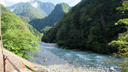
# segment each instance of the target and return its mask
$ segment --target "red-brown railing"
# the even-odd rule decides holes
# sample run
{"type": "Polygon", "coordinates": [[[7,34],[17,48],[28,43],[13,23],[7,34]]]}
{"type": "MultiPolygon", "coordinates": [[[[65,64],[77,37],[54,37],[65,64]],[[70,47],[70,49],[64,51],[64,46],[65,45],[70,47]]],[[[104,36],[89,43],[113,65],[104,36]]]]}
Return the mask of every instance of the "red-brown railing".
{"type": "Polygon", "coordinates": [[[6,60],[8,60],[11,65],[19,72],[21,72],[9,59],[6,55],[3,55],[4,67],[4,72],[7,72],[6,65],[6,60]]]}
{"type": "MultiPolygon", "coordinates": [[[[19,72],[21,72],[9,59],[6,55],[3,55],[3,63],[4,72],[7,72],[6,65],[6,60],[8,60],[11,65],[19,72]]],[[[0,35],[0,39],[1,43],[0,41],[1,46],[0,44],[1,48],[1,53],[3,54],[3,50],[2,39],[0,35]]]]}

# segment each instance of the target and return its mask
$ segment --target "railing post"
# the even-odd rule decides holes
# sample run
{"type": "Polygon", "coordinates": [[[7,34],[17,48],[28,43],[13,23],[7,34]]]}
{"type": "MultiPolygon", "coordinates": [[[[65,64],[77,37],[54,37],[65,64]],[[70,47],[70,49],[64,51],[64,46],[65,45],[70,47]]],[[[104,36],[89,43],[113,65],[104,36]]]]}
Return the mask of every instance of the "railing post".
{"type": "Polygon", "coordinates": [[[4,67],[4,72],[7,72],[6,65],[6,59],[7,59],[6,55],[3,55],[4,67]]]}
{"type": "MultiPolygon", "coordinates": [[[[4,71],[3,64],[3,48],[2,50],[3,46],[2,43],[1,30],[0,31],[0,72],[3,72],[4,71]]],[[[0,26],[1,28],[1,24],[0,26]]]]}

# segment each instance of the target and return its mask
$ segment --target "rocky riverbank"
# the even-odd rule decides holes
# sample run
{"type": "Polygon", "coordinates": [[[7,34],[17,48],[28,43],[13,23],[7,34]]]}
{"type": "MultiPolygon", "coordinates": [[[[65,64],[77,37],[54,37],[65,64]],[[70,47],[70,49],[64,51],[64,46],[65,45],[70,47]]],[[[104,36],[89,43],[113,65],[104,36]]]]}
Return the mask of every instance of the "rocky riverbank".
{"type": "Polygon", "coordinates": [[[30,58],[28,60],[38,65],[43,67],[44,69],[44,67],[50,72],[109,72],[111,71],[107,68],[95,67],[90,67],[87,65],[83,65],[77,62],[74,62],[68,59],[63,58],[56,55],[49,50],[41,47],[42,46],[58,46],[55,44],[48,43],[38,42],[41,46],[40,47],[40,52],[36,52],[32,55],[34,59],[34,60],[30,58]]]}

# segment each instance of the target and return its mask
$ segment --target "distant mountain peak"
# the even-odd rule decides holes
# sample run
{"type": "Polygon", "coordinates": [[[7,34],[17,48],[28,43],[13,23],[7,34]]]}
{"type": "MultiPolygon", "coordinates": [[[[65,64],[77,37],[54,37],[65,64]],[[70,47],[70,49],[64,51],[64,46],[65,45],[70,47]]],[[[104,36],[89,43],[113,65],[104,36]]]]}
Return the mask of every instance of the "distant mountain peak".
{"type": "Polygon", "coordinates": [[[34,1],[36,2],[30,4],[35,8],[39,7],[38,6],[38,2],[34,1]]]}
{"type": "Polygon", "coordinates": [[[24,17],[28,17],[32,20],[35,19],[39,19],[43,18],[51,13],[51,12],[54,8],[55,7],[53,3],[43,3],[42,1],[38,0],[31,0],[31,1],[24,3],[18,3],[14,5],[8,7],[9,9],[17,15],[24,16],[24,17]]]}
{"type": "Polygon", "coordinates": [[[15,9],[11,9],[12,13],[14,10],[15,9]]]}
{"type": "Polygon", "coordinates": [[[32,2],[39,1],[41,0],[32,0],[32,2]]]}
{"type": "Polygon", "coordinates": [[[70,6],[66,3],[62,2],[64,3],[60,3],[55,6],[55,10],[58,9],[56,10],[61,10],[66,13],[70,10],[70,6]]]}

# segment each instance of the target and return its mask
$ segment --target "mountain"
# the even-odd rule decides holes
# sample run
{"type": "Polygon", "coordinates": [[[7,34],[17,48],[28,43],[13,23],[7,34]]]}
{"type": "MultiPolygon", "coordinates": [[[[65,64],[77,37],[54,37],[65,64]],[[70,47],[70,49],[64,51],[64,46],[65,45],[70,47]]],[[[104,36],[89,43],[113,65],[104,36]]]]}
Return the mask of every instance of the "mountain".
{"type": "Polygon", "coordinates": [[[22,2],[18,3],[14,5],[7,7],[12,11],[13,11],[24,4],[25,3],[22,2]]]}
{"type": "Polygon", "coordinates": [[[123,24],[117,25],[114,24],[120,19],[128,17],[127,12],[123,13],[119,10],[116,10],[116,8],[122,5],[122,3],[121,5],[122,0],[83,0],[75,6],[66,14],[61,19],[56,25],[52,28],[42,37],[42,41],[49,42],[54,42],[58,44],[61,48],[70,49],[76,49],[96,52],[99,53],[109,54],[115,52],[117,52],[117,47],[112,47],[107,43],[111,43],[110,42],[117,39],[118,38],[118,34],[121,33],[125,32],[126,30],[123,24]]]}
{"type": "MultiPolygon", "coordinates": [[[[29,24],[26,22],[30,21],[29,18],[21,16],[20,15],[17,19],[21,21],[22,21],[21,25],[22,23],[25,29],[25,31],[30,32],[36,36],[40,38],[41,38],[42,34],[34,28],[29,24]],[[25,22],[25,20],[26,20],[26,21],[25,22]]],[[[1,3],[1,14],[3,14],[5,12],[14,13],[12,12],[7,8],[3,5],[1,3]]]]}
{"type": "Polygon", "coordinates": [[[7,7],[17,15],[24,16],[25,17],[29,17],[30,19],[31,20],[44,18],[46,16],[50,14],[48,13],[52,13],[51,12],[54,8],[54,4],[48,2],[46,3],[40,2],[42,1],[35,0],[30,2],[24,3],[19,3],[12,6],[7,7]]]}
{"type": "Polygon", "coordinates": [[[47,2],[45,3],[38,1],[39,7],[41,9],[47,14],[47,16],[51,13],[55,6],[53,3],[47,2]]]}
{"type": "Polygon", "coordinates": [[[30,3],[25,3],[24,5],[19,7],[13,11],[16,15],[24,16],[25,17],[29,17],[30,19],[31,20],[45,18],[43,17],[47,16],[45,12],[43,10],[36,8],[33,7],[33,5],[32,7],[30,3]]]}
{"type": "Polygon", "coordinates": [[[47,28],[49,30],[48,28],[52,27],[53,26],[59,21],[60,21],[64,14],[66,14],[71,8],[68,4],[65,3],[60,3],[60,4],[58,4],[55,6],[54,10],[46,17],[42,19],[36,19],[36,20],[33,20],[28,23],[31,24],[34,28],[36,28],[38,31],[40,31],[40,32],[46,32],[47,30],[44,31],[44,29],[46,29],[47,28]],[[50,27],[47,26],[50,26],[50,27]],[[45,27],[47,27],[45,28],[45,27]]]}

